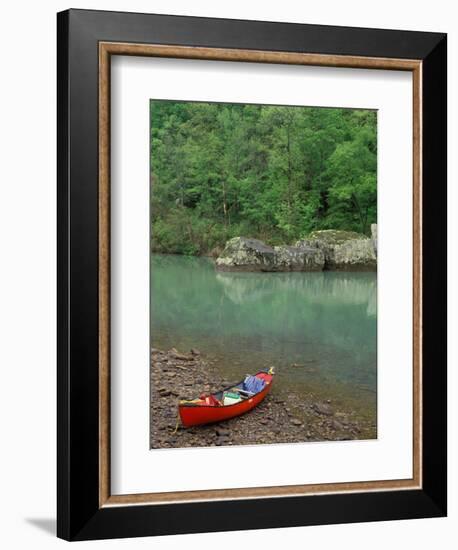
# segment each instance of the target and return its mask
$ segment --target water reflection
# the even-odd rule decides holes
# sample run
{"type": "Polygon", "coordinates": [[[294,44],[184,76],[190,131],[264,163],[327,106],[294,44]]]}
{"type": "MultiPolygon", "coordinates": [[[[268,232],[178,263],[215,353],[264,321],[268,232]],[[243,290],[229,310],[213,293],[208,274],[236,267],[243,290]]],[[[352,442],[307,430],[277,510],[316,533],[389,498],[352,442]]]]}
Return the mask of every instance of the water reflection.
{"type": "Polygon", "coordinates": [[[352,305],[359,304],[366,304],[367,315],[372,316],[376,315],[376,279],[372,274],[360,273],[321,272],[317,273],[265,273],[265,274],[217,272],[216,279],[223,287],[225,295],[235,304],[239,304],[266,299],[273,293],[294,292],[297,297],[301,297],[305,300],[322,302],[328,300],[332,302],[338,301],[352,305]]]}
{"type": "Polygon", "coordinates": [[[312,377],[325,382],[375,390],[376,378],[376,275],[372,273],[218,273],[209,259],[153,255],[151,270],[151,331],[153,344],[159,347],[198,348],[217,357],[223,370],[237,376],[261,367],[275,365],[281,372],[285,384],[300,384],[312,377]],[[292,365],[313,364],[313,369],[300,369],[292,365]]]}

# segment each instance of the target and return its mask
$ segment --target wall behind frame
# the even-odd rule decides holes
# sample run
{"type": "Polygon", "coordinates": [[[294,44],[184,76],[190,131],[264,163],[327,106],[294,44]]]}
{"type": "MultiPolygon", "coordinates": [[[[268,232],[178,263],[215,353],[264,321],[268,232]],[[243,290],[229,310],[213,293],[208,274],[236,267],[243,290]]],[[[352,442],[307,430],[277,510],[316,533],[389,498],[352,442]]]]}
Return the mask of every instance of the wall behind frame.
{"type": "MultiPolygon", "coordinates": [[[[0,318],[2,381],[0,388],[0,414],[2,418],[2,452],[0,516],[2,520],[1,540],[5,547],[13,549],[33,546],[37,550],[63,547],[67,543],[54,538],[55,520],[55,206],[55,13],[70,7],[220,17],[449,32],[449,59],[458,59],[458,25],[451,1],[437,0],[433,5],[423,0],[401,3],[397,0],[386,0],[377,4],[358,1],[323,0],[315,3],[234,0],[230,3],[216,3],[211,0],[157,0],[153,3],[145,0],[75,1],[52,0],[44,5],[25,0],[19,4],[9,3],[3,10],[2,57],[3,85],[0,89],[0,112],[3,131],[0,135],[1,150],[5,153],[0,164],[0,231],[2,247],[2,268],[0,272],[0,318]]],[[[269,549],[306,544],[310,548],[341,548],[381,550],[404,543],[419,550],[435,547],[453,548],[458,535],[458,473],[450,468],[449,518],[412,521],[213,534],[103,542],[85,543],[86,548],[138,548],[178,549],[184,546],[216,545],[223,550],[239,545],[259,544],[269,549]]],[[[449,281],[458,280],[458,217],[449,216],[449,281]]],[[[449,399],[450,465],[458,462],[458,399],[449,399]]],[[[449,152],[458,149],[458,111],[456,103],[449,101],[449,152]]],[[[450,284],[450,335],[458,333],[458,291],[450,284]]],[[[449,63],[449,98],[458,96],[458,65],[449,63]]],[[[449,364],[458,365],[458,346],[456,338],[450,338],[449,364]]],[[[449,182],[458,180],[458,160],[449,154],[449,182]]],[[[450,214],[457,210],[458,188],[449,185],[450,214]]],[[[458,374],[450,370],[449,388],[457,388],[458,374]]]]}

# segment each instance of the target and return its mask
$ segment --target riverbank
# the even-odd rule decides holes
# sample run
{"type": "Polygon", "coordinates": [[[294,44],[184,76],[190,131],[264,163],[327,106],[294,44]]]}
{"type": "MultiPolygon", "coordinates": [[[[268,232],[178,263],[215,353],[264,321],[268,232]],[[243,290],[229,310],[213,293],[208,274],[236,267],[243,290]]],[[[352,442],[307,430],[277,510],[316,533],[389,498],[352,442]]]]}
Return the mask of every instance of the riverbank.
{"type": "Polygon", "coordinates": [[[371,439],[376,437],[376,423],[367,419],[354,417],[354,412],[336,404],[331,400],[317,400],[313,394],[301,395],[291,392],[282,392],[274,385],[271,392],[261,404],[251,412],[219,424],[184,428],[179,424],[177,429],[178,411],[177,407],[179,399],[192,399],[204,393],[213,393],[239,381],[220,377],[214,365],[215,360],[209,358],[199,350],[193,349],[186,353],[173,349],[167,351],[151,348],[151,429],[150,438],[151,448],[206,447],[210,446],[304,442],[311,441],[330,441],[371,439]]]}
{"type": "Polygon", "coordinates": [[[216,269],[223,271],[273,272],[307,272],[335,270],[340,271],[376,271],[377,267],[376,251],[377,247],[377,224],[371,224],[372,237],[350,231],[332,230],[321,230],[312,232],[304,239],[299,240],[292,245],[271,246],[258,239],[242,237],[235,237],[227,241],[224,249],[215,261],[216,269]]]}

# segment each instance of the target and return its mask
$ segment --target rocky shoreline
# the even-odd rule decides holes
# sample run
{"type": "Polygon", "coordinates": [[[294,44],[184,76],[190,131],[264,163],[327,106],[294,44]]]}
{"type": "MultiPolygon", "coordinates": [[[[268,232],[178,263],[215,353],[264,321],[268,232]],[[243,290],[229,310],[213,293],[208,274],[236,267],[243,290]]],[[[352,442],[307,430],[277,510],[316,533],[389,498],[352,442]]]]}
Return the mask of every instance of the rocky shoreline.
{"type": "Polygon", "coordinates": [[[371,239],[363,234],[350,231],[332,230],[321,230],[310,233],[306,238],[302,239],[291,245],[271,246],[255,238],[235,237],[227,241],[224,249],[215,260],[216,269],[220,271],[289,272],[308,272],[328,270],[349,271],[376,271],[377,265],[377,224],[371,224],[371,239]]]}
{"type": "Polygon", "coordinates": [[[183,353],[173,348],[167,351],[151,348],[151,409],[150,440],[151,448],[174,448],[304,442],[311,441],[332,441],[370,439],[377,437],[375,424],[363,419],[355,418],[352,411],[343,410],[330,400],[323,401],[318,400],[311,394],[300,396],[293,393],[284,394],[274,385],[271,392],[261,404],[249,413],[218,424],[185,428],[178,423],[178,411],[177,407],[179,399],[190,399],[228,387],[239,381],[226,379],[217,374],[211,360],[206,358],[199,350],[191,349],[189,353],[183,353]]]}

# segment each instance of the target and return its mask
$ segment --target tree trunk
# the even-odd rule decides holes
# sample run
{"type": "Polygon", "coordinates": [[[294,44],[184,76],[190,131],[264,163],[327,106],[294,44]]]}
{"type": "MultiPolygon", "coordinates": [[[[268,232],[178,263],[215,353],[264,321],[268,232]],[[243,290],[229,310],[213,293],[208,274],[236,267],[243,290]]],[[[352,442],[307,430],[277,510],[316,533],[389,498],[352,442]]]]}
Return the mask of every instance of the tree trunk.
{"type": "Polygon", "coordinates": [[[361,231],[364,235],[365,231],[365,228],[366,222],[362,213],[362,210],[358,201],[355,195],[353,193],[352,195],[352,199],[353,203],[357,210],[360,221],[361,229],[361,231]]]}
{"type": "Polygon", "coordinates": [[[226,184],[224,178],[223,181],[222,185],[223,191],[223,204],[224,222],[226,229],[228,225],[228,212],[227,205],[226,188],[226,184]]]}

